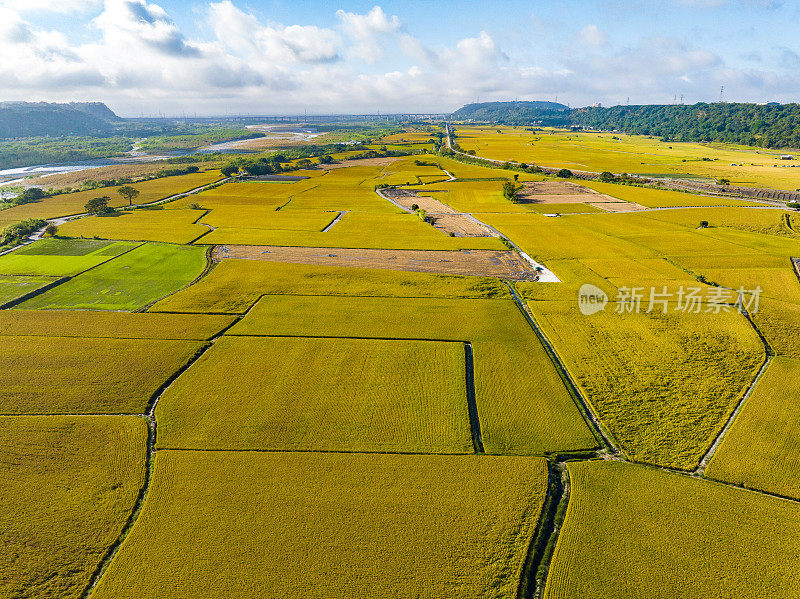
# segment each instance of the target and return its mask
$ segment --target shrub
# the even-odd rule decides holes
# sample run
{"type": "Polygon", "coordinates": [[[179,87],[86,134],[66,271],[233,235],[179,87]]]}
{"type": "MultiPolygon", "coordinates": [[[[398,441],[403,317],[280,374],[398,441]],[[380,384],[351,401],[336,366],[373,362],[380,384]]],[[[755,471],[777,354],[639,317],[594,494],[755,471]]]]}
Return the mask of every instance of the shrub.
{"type": "Polygon", "coordinates": [[[110,199],[108,196],[104,196],[91,199],[85,204],[85,208],[86,212],[95,215],[102,215],[113,211],[113,209],[108,206],[110,199]]]}
{"type": "Polygon", "coordinates": [[[606,172],[602,172],[599,178],[601,182],[609,183],[613,182],[617,179],[616,178],[613,173],[612,173],[608,171],[604,171],[606,172]]]}
{"type": "Polygon", "coordinates": [[[0,246],[20,243],[33,233],[44,226],[47,222],[42,219],[37,219],[29,218],[22,221],[7,226],[0,231],[0,246]]]}

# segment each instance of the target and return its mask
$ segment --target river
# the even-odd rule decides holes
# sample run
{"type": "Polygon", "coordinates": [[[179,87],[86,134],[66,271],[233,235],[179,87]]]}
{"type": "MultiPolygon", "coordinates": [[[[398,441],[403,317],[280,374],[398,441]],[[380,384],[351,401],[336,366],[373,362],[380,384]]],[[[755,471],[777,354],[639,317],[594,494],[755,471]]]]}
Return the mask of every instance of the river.
{"type": "MultiPolygon", "coordinates": [[[[251,140],[237,140],[212,144],[198,148],[173,152],[165,155],[148,155],[142,154],[137,144],[144,140],[137,140],[128,157],[91,159],[89,160],[50,164],[43,164],[0,170],[0,186],[14,185],[23,182],[28,177],[36,175],[55,174],[93,169],[117,164],[134,163],[140,161],[155,161],[196,154],[225,153],[237,153],[245,150],[241,147],[251,140]]],[[[309,141],[320,134],[314,130],[299,127],[283,130],[276,130],[283,126],[261,125],[246,125],[249,129],[278,137],[295,136],[305,141],[309,141]]]]}

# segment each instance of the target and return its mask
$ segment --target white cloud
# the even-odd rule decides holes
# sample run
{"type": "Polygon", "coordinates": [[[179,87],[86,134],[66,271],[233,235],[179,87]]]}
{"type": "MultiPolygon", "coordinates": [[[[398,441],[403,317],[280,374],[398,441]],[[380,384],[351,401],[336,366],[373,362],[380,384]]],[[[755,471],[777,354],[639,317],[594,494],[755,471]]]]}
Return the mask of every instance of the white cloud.
{"type": "Polygon", "coordinates": [[[207,5],[204,37],[187,36],[157,0],[106,0],[96,17],[75,31],[54,31],[38,25],[29,14],[8,8],[8,0],[0,6],[0,76],[4,99],[51,100],[103,100],[126,115],[154,111],[216,113],[244,111],[258,113],[334,112],[448,110],[475,99],[551,99],[555,96],[581,106],[598,100],[608,105],[629,96],[636,102],[670,102],[674,94],[685,94],[687,101],[717,99],[720,85],[725,85],[727,97],[738,100],[793,99],[800,88],[797,53],[788,48],[777,48],[769,61],[773,70],[733,68],[711,51],[674,38],[647,38],[625,48],[611,47],[603,31],[592,24],[579,31],[580,45],[568,37],[549,60],[532,50],[509,55],[490,31],[478,31],[445,46],[435,38],[426,43],[407,30],[399,16],[389,16],[378,6],[364,14],[341,12],[329,15],[337,24],[328,29],[299,23],[279,24],[261,19],[231,0],[214,0],[207,5]],[[385,69],[377,61],[386,54],[385,69]]]}
{"type": "Polygon", "coordinates": [[[0,0],[0,8],[4,7],[17,12],[44,12],[67,13],[83,13],[100,8],[102,5],[102,0],[60,0],[56,1],[52,0],[0,0]]]}
{"type": "Polygon", "coordinates": [[[389,17],[380,6],[374,6],[368,13],[364,14],[346,12],[339,9],[336,14],[340,21],[343,31],[357,43],[351,48],[352,55],[368,62],[373,63],[385,56],[380,41],[380,37],[394,34],[400,31],[403,25],[398,16],[389,17]]]}
{"type": "Polygon", "coordinates": [[[608,45],[608,37],[606,33],[600,29],[597,25],[592,24],[586,26],[581,29],[578,36],[579,40],[583,45],[591,47],[602,47],[608,45]]]}
{"type": "Polygon", "coordinates": [[[292,26],[262,25],[254,15],[245,13],[239,9],[229,0],[209,4],[209,20],[219,42],[236,51],[242,51],[257,61],[302,62],[330,62],[339,59],[338,46],[340,42],[339,37],[334,31],[313,26],[290,25],[292,26]]]}

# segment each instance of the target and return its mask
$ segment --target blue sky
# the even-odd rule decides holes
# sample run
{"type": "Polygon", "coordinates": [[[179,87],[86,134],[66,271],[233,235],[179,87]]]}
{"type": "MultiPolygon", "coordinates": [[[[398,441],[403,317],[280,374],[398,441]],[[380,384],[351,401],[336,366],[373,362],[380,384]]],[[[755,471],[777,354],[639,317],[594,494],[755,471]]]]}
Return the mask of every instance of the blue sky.
{"type": "Polygon", "coordinates": [[[683,95],[686,103],[717,100],[724,84],[726,101],[797,101],[800,96],[800,43],[796,34],[800,4],[789,0],[589,0],[565,2],[432,2],[356,2],[264,0],[165,1],[143,0],[0,0],[0,100],[101,100],[123,115],[252,113],[259,114],[425,111],[450,111],[467,102],[512,99],[556,99],[574,106],[602,103],[669,103],[683,95]]]}

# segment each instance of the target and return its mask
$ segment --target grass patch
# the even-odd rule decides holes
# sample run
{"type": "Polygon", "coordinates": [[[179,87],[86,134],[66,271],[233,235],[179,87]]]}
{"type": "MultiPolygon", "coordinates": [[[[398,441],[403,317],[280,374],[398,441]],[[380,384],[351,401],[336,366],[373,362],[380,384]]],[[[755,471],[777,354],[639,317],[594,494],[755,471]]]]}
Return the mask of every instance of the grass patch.
{"type": "Polygon", "coordinates": [[[96,266],[135,247],[134,243],[86,240],[44,239],[0,257],[0,273],[10,275],[52,276],[53,277],[70,276],[96,266]]]}
{"type": "Polygon", "coordinates": [[[133,310],[179,289],[197,277],[206,266],[205,249],[197,247],[151,244],[145,244],[130,252],[96,268],[86,272],[53,289],[19,304],[22,309],[84,309],[107,310],[133,310]]]}

